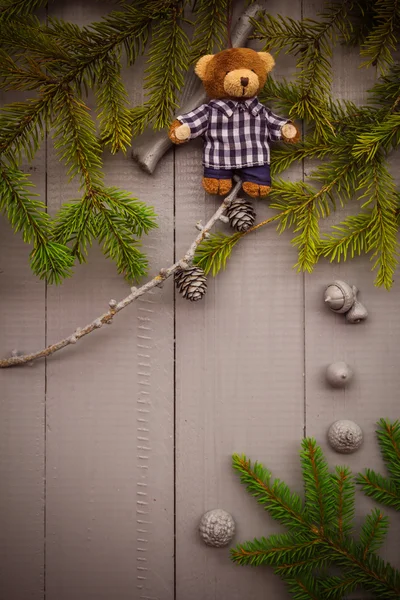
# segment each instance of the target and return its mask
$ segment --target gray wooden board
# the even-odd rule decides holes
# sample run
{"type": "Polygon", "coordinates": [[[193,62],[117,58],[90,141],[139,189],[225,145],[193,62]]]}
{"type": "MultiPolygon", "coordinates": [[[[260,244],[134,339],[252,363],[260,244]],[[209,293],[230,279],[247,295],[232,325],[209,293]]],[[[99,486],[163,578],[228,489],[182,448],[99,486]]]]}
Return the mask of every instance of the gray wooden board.
{"type": "MultiPolygon", "coordinates": [[[[399,417],[398,402],[398,392],[400,377],[397,361],[400,326],[397,318],[400,290],[396,282],[391,292],[374,287],[375,274],[371,272],[372,264],[367,257],[360,257],[344,264],[331,263],[322,260],[311,276],[306,276],[305,297],[305,332],[306,434],[315,437],[321,444],[332,467],[337,464],[350,466],[354,473],[370,467],[384,474],[385,470],[379,453],[375,433],[376,423],[380,417],[395,419],[399,417]],[[332,313],[323,303],[324,288],[336,279],[341,279],[357,286],[360,291],[360,299],[366,306],[370,314],[368,320],[361,324],[349,325],[343,316],[332,313]],[[335,453],[327,444],[327,429],[337,419],[349,419],[358,423],[364,432],[364,442],[362,448],[354,454],[345,456],[335,453]],[[338,390],[330,388],[325,379],[325,369],[331,363],[340,360],[347,362],[354,370],[354,379],[347,388],[338,390]]],[[[361,60],[357,50],[338,45],[335,49],[333,60],[333,96],[361,104],[367,100],[366,90],[372,87],[376,79],[376,69],[360,69],[361,60]]],[[[391,530],[382,554],[399,565],[397,542],[400,531],[400,522],[391,509],[382,508],[391,518],[391,530]]],[[[359,527],[365,515],[375,505],[358,490],[357,497],[356,523],[359,527]]],[[[323,228],[328,231],[328,226],[341,221],[349,214],[359,210],[356,203],[351,203],[344,209],[332,214],[323,228]]],[[[304,17],[314,18],[322,9],[323,3],[304,0],[304,17]]],[[[399,164],[397,156],[393,170],[399,164]]],[[[309,172],[309,163],[304,166],[309,172]]]]}
{"type": "MultiPolygon", "coordinates": [[[[174,495],[173,458],[173,291],[169,286],[145,296],[117,317],[112,327],[105,327],[81,343],[48,361],[47,446],[47,557],[46,576],[47,598],[57,600],[146,599],[173,598],[173,499],[174,495]]],[[[74,278],[48,293],[48,340],[55,341],[88,322],[106,310],[109,298],[120,299],[129,293],[129,286],[117,275],[115,266],[94,246],[86,264],[76,268],[74,278]]],[[[166,157],[154,178],[142,173],[128,156],[105,157],[106,184],[126,189],[156,208],[160,225],[143,243],[153,270],[173,261],[173,179],[172,156],[166,157]]],[[[51,8],[52,15],[81,24],[98,19],[112,9],[112,3],[87,2],[55,3],[51,8]]],[[[50,210],[55,211],[65,201],[77,196],[75,185],[66,186],[65,168],[59,164],[50,146],[48,188],[50,210]]],[[[142,73],[140,67],[125,73],[132,104],[142,100],[142,73]]]]}
{"type": "MultiPolygon", "coordinates": [[[[228,551],[205,548],[196,531],[202,512],[219,506],[231,512],[237,522],[236,542],[280,531],[244,489],[230,467],[233,451],[261,461],[300,492],[301,488],[298,449],[304,432],[319,439],[332,465],[347,463],[356,471],[368,466],[384,471],[374,436],[374,425],[379,416],[398,418],[397,395],[399,384],[396,353],[400,332],[397,322],[398,286],[389,293],[375,288],[367,260],[360,259],[342,266],[320,263],[311,277],[298,274],[291,268],[297,259],[288,234],[278,236],[272,226],[246,238],[235,250],[226,271],[210,281],[208,293],[202,303],[192,304],[173,294],[172,282],[144,297],[117,317],[112,327],[106,327],[46,361],[24,368],[1,372],[0,439],[0,600],[40,599],[61,600],[137,600],[211,600],[268,597],[283,600],[289,596],[281,582],[267,570],[239,568],[230,562],[228,551]],[[321,297],[326,284],[339,277],[357,285],[371,314],[366,324],[351,326],[325,308],[321,297]],[[359,453],[344,457],[334,454],[326,444],[326,430],[338,418],[351,418],[362,426],[366,439],[359,453]],[[347,360],[355,370],[355,380],[347,391],[331,390],[324,381],[324,368],[334,360],[347,360]]],[[[74,278],[58,288],[46,287],[31,275],[28,264],[28,248],[2,218],[1,307],[1,353],[6,356],[13,348],[30,351],[59,339],[103,312],[110,298],[121,298],[130,290],[96,246],[91,249],[88,263],[77,267],[74,278]]],[[[219,201],[202,193],[201,143],[197,140],[166,155],[153,176],[144,175],[128,157],[105,155],[106,183],[126,189],[156,207],[160,228],[143,241],[153,273],[174,260],[174,224],[177,256],[182,255],[196,234],[195,223],[211,215],[219,201]]],[[[31,173],[40,193],[45,196],[45,173],[50,212],[54,213],[63,202],[78,196],[76,183],[66,186],[66,175],[49,142],[47,166],[44,151],[38,155],[31,173]]],[[[356,52],[337,48],[334,60],[334,93],[360,102],[374,77],[373,71],[359,71],[356,52]]],[[[97,19],[113,8],[113,2],[78,1],[51,4],[51,14],[83,24],[97,19]]],[[[313,17],[322,8],[322,1],[271,1],[265,4],[272,14],[313,17]]],[[[142,101],[143,63],[125,72],[132,105],[142,101]]],[[[396,561],[398,518],[392,518],[392,530],[383,555],[396,561]]],[[[291,77],[294,61],[283,55],[278,58],[274,77],[291,77]]],[[[372,503],[358,493],[356,519],[359,524],[372,503]]],[[[272,213],[266,201],[255,202],[258,220],[272,213]]],[[[297,181],[303,175],[300,165],[283,176],[297,181]]]]}
{"type": "MultiPolygon", "coordinates": [[[[44,559],[44,414],[45,392],[45,366],[43,362],[28,367],[0,372],[0,600],[39,599],[43,597],[44,559]]],[[[6,218],[1,215],[0,222],[1,256],[0,261],[0,353],[2,357],[10,356],[13,349],[25,352],[36,350],[45,344],[45,284],[32,275],[29,265],[30,246],[23,243],[21,234],[14,234],[6,218]]],[[[23,164],[22,168],[30,177],[31,181],[36,187],[34,191],[44,197],[45,189],[45,151],[43,146],[32,165],[23,164]]],[[[6,102],[20,101],[22,96],[9,94],[6,102]]],[[[5,103],[5,96],[0,94],[0,104],[5,103]]]]}
{"type": "MultiPolygon", "coordinates": [[[[262,461],[278,476],[299,487],[299,476],[296,455],[303,432],[304,397],[303,382],[304,353],[303,314],[303,277],[294,272],[295,253],[290,247],[290,235],[279,236],[272,227],[245,239],[234,252],[226,270],[215,279],[210,278],[207,295],[201,305],[192,305],[178,295],[176,315],[177,473],[177,600],[210,600],[225,598],[235,599],[262,597],[287,598],[283,585],[272,573],[262,569],[249,570],[231,564],[228,551],[208,548],[200,541],[197,530],[201,513],[214,508],[223,508],[233,515],[237,524],[236,542],[278,531],[277,527],[246,492],[231,468],[231,453],[245,453],[254,460],[262,461]]],[[[175,150],[176,212],[177,256],[181,255],[193,236],[195,222],[201,219],[205,222],[218,204],[218,199],[205,195],[201,187],[201,141],[175,150]]],[[[273,2],[268,2],[268,11],[300,18],[300,2],[273,2]]],[[[274,72],[277,78],[289,75],[294,63],[282,55],[274,72]]],[[[255,202],[258,220],[269,214],[266,201],[255,202]]],[[[288,172],[285,177],[301,178],[301,167],[288,172]]],[[[229,227],[219,226],[221,230],[229,231],[229,227]]]]}

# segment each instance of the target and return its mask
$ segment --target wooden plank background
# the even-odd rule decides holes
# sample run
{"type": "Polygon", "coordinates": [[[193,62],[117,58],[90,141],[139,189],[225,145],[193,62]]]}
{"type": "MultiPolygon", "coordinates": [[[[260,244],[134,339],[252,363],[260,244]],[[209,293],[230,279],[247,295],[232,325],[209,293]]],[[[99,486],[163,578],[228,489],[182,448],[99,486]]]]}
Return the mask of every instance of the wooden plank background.
{"type": "MultiPolygon", "coordinates": [[[[353,418],[366,432],[363,450],[344,459],[355,471],[367,466],[383,470],[373,432],[378,417],[397,418],[400,375],[397,362],[400,328],[397,312],[400,290],[397,284],[390,293],[374,288],[368,260],[362,259],[340,266],[320,263],[311,277],[297,274],[291,267],[297,261],[287,233],[279,237],[272,228],[250,236],[237,248],[227,270],[209,283],[209,290],[203,302],[191,305],[174,292],[171,282],[143,298],[120,315],[113,325],[33,367],[1,371],[0,442],[0,600],[173,600],[213,600],[267,597],[282,600],[289,597],[283,585],[269,570],[240,568],[231,564],[227,551],[206,548],[199,539],[196,528],[203,511],[218,507],[231,511],[237,521],[237,541],[279,531],[241,487],[229,464],[233,451],[263,462],[297,490],[302,489],[297,452],[303,433],[317,437],[333,465],[344,461],[326,446],[326,430],[338,418],[353,418]],[[327,311],[321,300],[325,285],[339,277],[358,285],[371,318],[360,326],[348,326],[343,318],[327,311]],[[322,377],[326,365],[336,360],[347,360],[355,370],[355,382],[348,391],[331,391],[322,377]]],[[[92,249],[88,263],[77,268],[74,278],[56,289],[38,281],[29,272],[27,248],[2,218],[0,273],[1,355],[6,356],[14,347],[27,352],[57,340],[102,312],[111,297],[121,298],[128,289],[97,248],[92,249]]],[[[194,223],[211,215],[218,201],[204,194],[201,187],[201,142],[168,152],[152,177],[141,172],[129,156],[105,157],[106,183],[124,188],[155,207],[160,225],[144,242],[154,272],[183,253],[195,234],[194,223]]],[[[66,184],[65,169],[57,162],[50,138],[32,165],[25,165],[52,214],[76,193],[76,186],[66,184]]],[[[334,95],[361,102],[375,77],[374,70],[359,71],[356,51],[337,47],[334,59],[334,95]]],[[[83,24],[100,18],[113,8],[112,1],[72,0],[67,3],[55,0],[48,14],[83,24]]],[[[271,0],[265,5],[272,14],[315,17],[322,6],[321,0],[271,0]]],[[[143,63],[125,73],[132,104],[142,102],[143,63]]],[[[394,519],[385,555],[395,561],[400,524],[394,519]]],[[[294,60],[282,55],[277,62],[274,77],[291,77],[294,60]]],[[[285,177],[298,181],[312,167],[305,163],[285,172],[285,177]]],[[[358,493],[358,520],[372,504],[358,493]]],[[[255,202],[259,220],[269,214],[267,202],[255,202]]]]}

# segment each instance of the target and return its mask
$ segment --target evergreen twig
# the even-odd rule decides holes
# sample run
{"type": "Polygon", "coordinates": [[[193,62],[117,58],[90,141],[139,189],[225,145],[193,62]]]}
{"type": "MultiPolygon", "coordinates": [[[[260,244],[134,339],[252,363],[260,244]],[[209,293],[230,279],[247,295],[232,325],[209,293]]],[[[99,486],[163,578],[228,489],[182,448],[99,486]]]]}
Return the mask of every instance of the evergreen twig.
{"type": "Polygon", "coordinates": [[[326,461],[320,448],[312,438],[306,438],[302,443],[301,460],[305,492],[305,503],[279,479],[273,480],[270,472],[257,462],[253,464],[245,456],[233,455],[233,465],[247,489],[272,517],[290,531],[286,534],[273,535],[238,544],[231,552],[232,560],[241,565],[271,565],[275,571],[288,585],[295,598],[340,599],[346,594],[360,588],[373,592],[377,598],[398,598],[400,593],[400,573],[375,553],[384,541],[388,527],[388,521],[377,508],[365,517],[359,541],[355,541],[352,536],[354,505],[354,487],[350,471],[344,467],[337,467],[334,475],[330,475],[326,461]],[[334,565],[341,569],[341,576],[327,575],[327,569],[334,565]]]}

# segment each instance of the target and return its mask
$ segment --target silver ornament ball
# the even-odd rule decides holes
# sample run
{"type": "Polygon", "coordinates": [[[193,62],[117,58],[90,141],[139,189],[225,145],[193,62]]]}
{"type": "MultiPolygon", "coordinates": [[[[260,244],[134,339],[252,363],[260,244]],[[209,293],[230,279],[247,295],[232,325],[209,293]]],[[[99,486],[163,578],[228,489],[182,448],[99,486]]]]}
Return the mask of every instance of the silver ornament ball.
{"type": "Polygon", "coordinates": [[[360,447],[363,441],[363,433],[360,427],[355,422],[348,420],[338,420],[331,425],[328,432],[328,440],[331,447],[337,452],[347,454],[354,452],[360,447]]]}
{"type": "Polygon", "coordinates": [[[345,387],[351,380],[353,376],[353,372],[351,368],[346,363],[342,361],[338,361],[329,365],[326,370],[326,378],[329,383],[332,387],[339,388],[345,387]]]}
{"type": "Polygon", "coordinates": [[[206,545],[214,547],[223,547],[228,545],[231,541],[235,533],[235,523],[233,517],[226,511],[222,509],[216,509],[206,512],[201,518],[199,526],[200,535],[206,545]]]}

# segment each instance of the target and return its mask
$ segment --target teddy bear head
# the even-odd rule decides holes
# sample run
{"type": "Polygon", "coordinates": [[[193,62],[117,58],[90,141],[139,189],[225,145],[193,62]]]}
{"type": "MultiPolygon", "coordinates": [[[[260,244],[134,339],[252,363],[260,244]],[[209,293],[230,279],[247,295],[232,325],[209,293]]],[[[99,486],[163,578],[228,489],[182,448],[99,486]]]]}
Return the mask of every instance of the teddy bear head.
{"type": "Polygon", "coordinates": [[[195,71],[202,81],[209,97],[213,99],[229,98],[234,99],[255,97],[265,84],[268,74],[272,69],[275,63],[273,58],[268,52],[260,52],[247,48],[231,48],[220,52],[214,55],[206,55],[200,58],[195,67],[195,71]]]}

